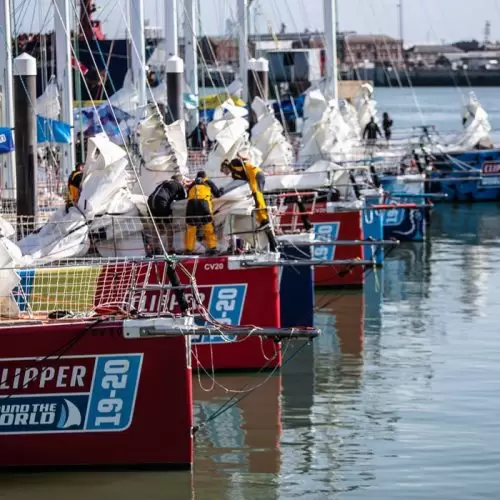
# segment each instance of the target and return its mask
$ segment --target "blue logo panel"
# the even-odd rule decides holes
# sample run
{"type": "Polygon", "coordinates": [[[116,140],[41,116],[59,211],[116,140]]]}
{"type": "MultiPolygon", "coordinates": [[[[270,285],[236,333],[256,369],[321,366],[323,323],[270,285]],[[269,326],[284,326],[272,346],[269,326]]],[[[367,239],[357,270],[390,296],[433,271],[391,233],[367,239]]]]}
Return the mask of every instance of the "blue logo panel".
{"type": "Polygon", "coordinates": [[[86,430],[115,431],[122,431],[129,427],[132,419],[142,360],[142,355],[125,355],[123,356],[102,356],[98,358],[95,370],[94,379],[86,425],[86,430]]]}
{"type": "Polygon", "coordinates": [[[0,401],[0,434],[24,434],[68,431],[81,431],[84,427],[84,418],[87,412],[88,402],[88,395],[78,395],[56,396],[16,397],[6,398],[0,401]]]}
{"type": "MultiPolygon", "coordinates": [[[[247,284],[235,284],[233,285],[217,285],[213,287],[208,308],[210,315],[218,322],[227,325],[239,325],[242,317],[247,288],[247,284]]],[[[234,340],[235,335],[202,335],[198,337],[192,337],[192,344],[221,343],[234,340]]]]}
{"type": "MultiPolygon", "coordinates": [[[[333,241],[338,239],[340,224],[339,222],[334,222],[330,223],[318,223],[314,224],[314,228],[316,239],[319,240],[333,241]]],[[[331,244],[323,246],[315,246],[313,250],[313,258],[319,260],[334,260],[336,246],[331,244]]]]}
{"type": "MultiPolygon", "coordinates": [[[[132,421],[142,362],[143,354],[126,354],[105,356],[77,356],[61,357],[58,361],[65,360],[68,365],[51,366],[49,359],[46,366],[40,366],[37,371],[43,375],[32,378],[26,394],[20,395],[7,395],[0,397],[0,434],[69,433],[104,431],[122,431],[129,427],[132,421]],[[54,392],[43,393],[50,386],[54,392]]],[[[26,359],[3,359],[4,364],[2,379],[4,384],[9,373],[23,372],[25,380],[29,371],[25,367],[26,359]],[[22,363],[24,368],[16,367],[16,363],[22,363]]]]}
{"type": "Polygon", "coordinates": [[[384,225],[389,226],[398,226],[402,224],[404,220],[405,216],[405,209],[396,208],[385,211],[384,216],[384,225]]]}

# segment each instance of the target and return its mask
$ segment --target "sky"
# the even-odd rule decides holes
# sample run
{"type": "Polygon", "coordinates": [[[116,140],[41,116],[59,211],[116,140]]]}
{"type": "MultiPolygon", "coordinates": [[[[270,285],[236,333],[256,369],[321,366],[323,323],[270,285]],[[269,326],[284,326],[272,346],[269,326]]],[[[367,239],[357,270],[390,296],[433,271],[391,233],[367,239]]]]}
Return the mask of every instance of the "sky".
{"type": "MultiPolygon", "coordinates": [[[[457,40],[472,39],[483,40],[486,20],[491,22],[491,41],[500,40],[500,0],[401,0],[403,4],[403,29],[405,45],[420,43],[450,43],[457,40]]],[[[259,14],[252,18],[252,32],[256,28],[259,33],[269,33],[269,25],[277,33],[282,22],[286,24],[286,31],[323,30],[322,0],[254,0],[259,14]]],[[[337,0],[340,31],[355,31],[361,34],[383,33],[398,38],[398,5],[400,0],[337,0]]],[[[51,0],[13,0],[16,17],[15,26],[18,31],[38,31],[45,26],[45,31],[51,29],[51,0]]],[[[209,35],[226,33],[226,19],[236,20],[236,0],[200,0],[203,32],[209,35]]],[[[127,25],[124,19],[126,0],[95,0],[99,8],[96,17],[103,21],[107,38],[124,37],[127,25]]],[[[164,16],[163,11],[164,0],[144,0],[145,16],[151,26],[162,26],[164,16]]],[[[179,16],[183,11],[184,0],[179,0],[179,16]]],[[[71,8],[78,4],[78,0],[69,0],[71,8]]]]}

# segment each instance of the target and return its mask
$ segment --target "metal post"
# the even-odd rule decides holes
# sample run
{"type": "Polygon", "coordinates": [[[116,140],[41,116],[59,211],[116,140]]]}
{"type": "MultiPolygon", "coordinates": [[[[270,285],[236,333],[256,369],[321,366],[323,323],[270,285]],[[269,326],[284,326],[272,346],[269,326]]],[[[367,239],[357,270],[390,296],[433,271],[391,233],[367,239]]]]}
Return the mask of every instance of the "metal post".
{"type": "Polygon", "coordinates": [[[143,0],[130,0],[130,17],[131,51],[132,56],[131,61],[132,77],[134,86],[138,93],[138,107],[144,109],[148,102],[146,84],[146,77],[145,70],[146,66],[145,55],[144,13],[144,7],[143,0]]]}
{"type": "Polygon", "coordinates": [[[17,154],[17,163],[16,167],[17,177],[17,216],[26,216],[30,222],[34,222],[37,209],[37,137],[36,114],[36,81],[37,67],[36,58],[24,53],[13,60],[15,108],[15,138],[17,154]]]}
{"type": "Polygon", "coordinates": [[[172,56],[167,60],[166,65],[167,98],[168,106],[166,121],[168,123],[172,123],[183,118],[183,80],[184,64],[182,59],[176,56],[172,56]]]}
{"type": "Polygon", "coordinates": [[[338,99],[338,79],[337,56],[336,16],[335,0],[323,0],[324,12],[325,49],[325,60],[327,80],[333,92],[332,98],[338,99]]]}
{"type": "MultiPolygon", "coordinates": [[[[13,130],[15,125],[14,118],[14,109],[13,100],[14,98],[12,80],[12,39],[11,24],[10,20],[11,12],[10,0],[0,0],[0,38],[1,48],[3,55],[0,59],[0,85],[3,97],[2,106],[2,125],[3,125],[13,130]]],[[[4,155],[5,163],[1,162],[1,193],[4,210],[14,211],[16,200],[16,158],[15,151],[4,155]]]]}
{"type": "Polygon", "coordinates": [[[247,20],[248,14],[247,6],[248,0],[238,0],[237,19],[239,27],[239,55],[240,77],[243,87],[243,96],[242,94],[243,101],[247,102],[248,98],[248,83],[247,78],[248,56],[248,24],[247,20]]]}
{"type": "Polygon", "coordinates": [[[177,0],[165,0],[165,41],[166,55],[167,61],[173,56],[178,56],[178,40],[177,17],[177,0]]]}
{"type": "MultiPolygon", "coordinates": [[[[197,101],[199,96],[198,81],[197,47],[197,15],[196,0],[184,0],[184,8],[185,12],[184,21],[184,55],[186,79],[187,85],[197,101]]],[[[199,113],[197,109],[193,111],[193,120],[195,127],[199,120],[199,113]]]]}
{"type": "MultiPolygon", "coordinates": [[[[248,73],[247,77],[248,81],[248,102],[250,106],[255,97],[259,97],[266,102],[268,101],[268,80],[269,64],[267,60],[263,58],[256,59],[250,59],[248,62],[248,73]]],[[[250,125],[253,126],[256,120],[255,114],[252,110],[250,114],[250,125]]]]}
{"type": "Polygon", "coordinates": [[[63,179],[66,180],[75,166],[74,122],[73,105],[73,79],[71,59],[71,51],[70,38],[71,26],[70,19],[69,0],[55,0],[55,33],[57,82],[61,98],[62,121],[70,125],[70,143],[63,145],[61,149],[62,153],[61,163],[63,179]]]}

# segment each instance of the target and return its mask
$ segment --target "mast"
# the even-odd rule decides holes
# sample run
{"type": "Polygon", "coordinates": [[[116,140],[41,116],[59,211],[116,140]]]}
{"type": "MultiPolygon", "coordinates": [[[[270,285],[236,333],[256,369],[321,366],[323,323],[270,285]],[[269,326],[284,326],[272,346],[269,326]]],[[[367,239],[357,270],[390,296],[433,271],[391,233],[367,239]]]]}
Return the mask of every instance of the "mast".
{"type": "Polygon", "coordinates": [[[239,27],[239,65],[240,77],[243,88],[243,101],[247,102],[248,96],[248,80],[247,82],[248,74],[248,0],[238,0],[237,19],[239,27]]]}
{"type": "Polygon", "coordinates": [[[57,80],[58,89],[61,96],[61,101],[62,121],[66,123],[70,126],[70,143],[62,145],[61,152],[62,150],[61,166],[64,179],[68,178],[75,165],[74,134],[73,95],[73,80],[71,58],[70,36],[71,30],[70,26],[69,7],[69,0],[55,0],[55,17],[54,21],[55,27],[56,60],[57,80]]]}
{"type": "Polygon", "coordinates": [[[337,100],[338,96],[338,79],[337,56],[336,11],[336,0],[323,0],[324,14],[325,47],[325,59],[326,75],[329,86],[333,91],[332,97],[337,100]]]}
{"type": "MultiPolygon", "coordinates": [[[[0,0],[0,42],[5,55],[0,58],[0,83],[3,100],[2,101],[2,119],[5,126],[13,130],[15,125],[14,116],[13,74],[12,57],[11,9],[10,0],[0,0]]],[[[4,201],[9,200],[16,201],[16,157],[14,151],[5,155],[7,169],[3,169],[6,173],[1,186],[2,198],[4,201]]]]}
{"type": "Polygon", "coordinates": [[[131,47],[131,62],[132,78],[134,86],[138,94],[138,107],[143,110],[147,104],[146,81],[145,67],[146,69],[145,51],[144,16],[144,7],[143,0],[130,0],[130,25],[131,47]]]}
{"type": "MultiPolygon", "coordinates": [[[[191,92],[195,97],[197,102],[199,96],[198,83],[197,47],[197,11],[196,0],[184,0],[184,55],[186,82],[191,92]]],[[[199,115],[197,109],[193,113],[193,121],[196,125],[199,120],[199,115]]]]}
{"type": "Polygon", "coordinates": [[[178,48],[177,7],[177,0],[165,0],[165,39],[166,59],[165,63],[173,56],[178,56],[178,48]]]}
{"type": "Polygon", "coordinates": [[[398,9],[399,10],[398,15],[399,13],[398,20],[399,35],[400,43],[400,63],[403,64],[404,56],[403,58],[404,49],[403,44],[404,46],[404,31],[403,10],[403,0],[399,0],[398,9]]]}

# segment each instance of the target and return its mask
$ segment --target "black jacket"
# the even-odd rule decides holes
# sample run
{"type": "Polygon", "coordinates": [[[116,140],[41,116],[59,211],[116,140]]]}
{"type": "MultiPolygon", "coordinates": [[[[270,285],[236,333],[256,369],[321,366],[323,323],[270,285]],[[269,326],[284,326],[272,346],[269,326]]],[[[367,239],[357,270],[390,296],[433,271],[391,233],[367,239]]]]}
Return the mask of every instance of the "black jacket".
{"type": "Polygon", "coordinates": [[[168,180],[158,185],[149,198],[151,203],[158,199],[162,200],[165,203],[169,204],[177,201],[186,199],[186,193],[183,185],[179,182],[175,180],[168,180]]]}
{"type": "Polygon", "coordinates": [[[381,135],[380,129],[379,129],[378,125],[374,122],[369,122],[366,126],[363,133],[363,139],[367,138],[370,139],[376,139],[377,135],[381,135]]]}

